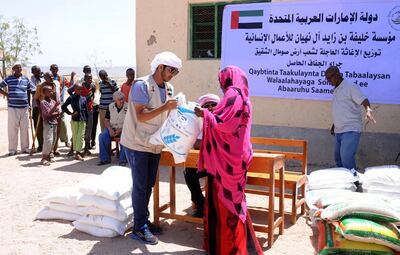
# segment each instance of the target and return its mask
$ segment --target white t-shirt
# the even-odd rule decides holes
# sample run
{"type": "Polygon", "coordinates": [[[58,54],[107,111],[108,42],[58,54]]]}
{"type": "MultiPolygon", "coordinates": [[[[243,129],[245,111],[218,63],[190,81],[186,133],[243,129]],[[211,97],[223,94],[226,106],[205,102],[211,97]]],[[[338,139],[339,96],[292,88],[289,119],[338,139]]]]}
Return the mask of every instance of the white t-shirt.
{"type": "Polygon", "coordinates": [[[362,108],[361,103],[367,98],[362,93],[358,85],[344,79],[341,84],[334,90],[334,95],[332,105],[333,122],[335,126],[335,133],[341,133],[353,131],[356,132],[362,132],[362,108]]]}

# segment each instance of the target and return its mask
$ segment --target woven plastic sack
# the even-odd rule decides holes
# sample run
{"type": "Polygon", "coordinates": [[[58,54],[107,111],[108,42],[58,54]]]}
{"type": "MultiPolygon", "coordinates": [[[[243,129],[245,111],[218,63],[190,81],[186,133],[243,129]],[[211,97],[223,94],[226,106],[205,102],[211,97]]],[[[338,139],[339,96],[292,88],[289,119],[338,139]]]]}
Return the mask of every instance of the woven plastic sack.
{"type": "Polygon", "coordinates": [[[363,176],[364,182],[365,184],[370,185],[374,183],[378,184],[382,184],[400,187],[400,166],[392,165],[387,165],[383,166],[371,167],[365,169],[364,178],[363,176]]]}
{"type": "Polygon", "coordinates": [[[194,109],[197,105],[192,102],[182,104],[175,110],[171,111],[167,119],[159,130],[151,136],[149,142],[155,145],[164,145],[172,154],[176,164],[185,162],[189,152],[193,147],[197,138],[202,131],[202,120],[195,115],[194,109]]]}
{"type": "Polygon", "coordinates": [[[329,169],[324,169],[318,170],[313,172],[307,176],[307,186],[309,190],[322,189],[355,189],[354,183],[360,179],[356,176],[349,170],[345,168],[331,168],[329,169]]]}
{"type": "Polygon", "coordinates": [[[343,237],[339,234],[335,233],[334,229],[332,225],[325,222],[319,222],[318,227],[319,232],[318,241],[318,247],[319,255],[340,255],[344,254],[349,255],[395,255],[393,250],[385,246],[371,243],[367,243],[359,242],[348,240],[343,237]]]}
{"type": "Polygon", "coordinates": [[[336,227],[335,231],[346,239],[354,241],[379,244],[393,249],[400,252],[400,232],[394,224],[388,223],[379,223],[368,220],[355,218],[347,218],[339,222],[334,223],[335,228],[336,227]]]}
{"type": "Polygon", "coordinates": [[[377,200],[366,201],[360,200],[352,200],[345,202],[333,204],[324,209],[319,211],[316,213],[321,219],[329,221],[336,221],[340,220],[344,217],[354,217],[384,222],[400,222],[400,216],[391,205],[382,200],[377,199],[377,200]]]}
{"type": "Polygon", "coordinates": [[[381,196],[375,194],[371,194],[355,192],[339,193],[341,192],[332,192],[323,195],[316,200],[315,201],[314,205],[318,208],[325,208],[333,204],[352,201],[357,200],[364,200],[373,201],[380,200],[378,201],[388,202],[388,200],[381,196]]]}

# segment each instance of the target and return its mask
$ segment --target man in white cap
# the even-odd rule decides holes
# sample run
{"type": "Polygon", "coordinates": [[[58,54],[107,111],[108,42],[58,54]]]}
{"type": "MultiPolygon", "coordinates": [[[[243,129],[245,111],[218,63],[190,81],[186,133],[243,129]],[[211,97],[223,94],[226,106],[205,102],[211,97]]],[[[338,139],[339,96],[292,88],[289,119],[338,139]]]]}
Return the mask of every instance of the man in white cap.
{"type": "MultiPolygon", "coordinates": [[[[198,179],[207,176],[206,172],[198,172],[198,168],[185,168],[184,173],[185,181],[190,191],[194,209],[192,216],[196,217],[201,218],[203,217],[204,209],[204,201],[205,199],[202,192],[200,183],[198,179]]],[[[211,94],[206,94],[198,98],[197,102],[202,109],[207,109],[211,112],[213,112],[220,101],[219,95],[211,94]]],[[[202,132],[194,146],[194,149],[200,149],[200,145],[202,136],[202,132]]]]}
{"type": "Polygon", "coordinates": [[[156,178],[159,164],[161,150],[163,146],[149,144],[150,137],[160,128],[167,118],[169,111],[177,107],[177,101],[172,98],[173,94],[173,87],[169,82],[172,78],[178,74],[182,64],[180,59],[174,54],[170,52],[163,52],[156,55],[154,59],[151,63],[151,74],[137,79],[131,90],[128,105],[128,109],[122,130],[121,141],[125,151],[128,162],[132,172],[133,187],[132,194],[132,203],[134,211],[134,224],[132,238],[150,244],[157,244],[159,239],[152,234],[159,232],[160,234],[161,230],[149,222],[149,212],[148,207],[149,201],[156,178]]]}
{"type": "Polygon", "coordinates": [[[0,84],[0,93],[8,98],[8,129],[9,151],[9,156],[16,155],[18,142],[18,132],[20,132],[20,141],[21,151],[24,153],[29,153],[29,111],[31,94],[36,91],[36,87],[28,77],[22,74],[22,63],[16,62],[12,67],[13,74],[4,79],[0,84]],[[2,89],[8,86],[8,93],[2,89]]]}

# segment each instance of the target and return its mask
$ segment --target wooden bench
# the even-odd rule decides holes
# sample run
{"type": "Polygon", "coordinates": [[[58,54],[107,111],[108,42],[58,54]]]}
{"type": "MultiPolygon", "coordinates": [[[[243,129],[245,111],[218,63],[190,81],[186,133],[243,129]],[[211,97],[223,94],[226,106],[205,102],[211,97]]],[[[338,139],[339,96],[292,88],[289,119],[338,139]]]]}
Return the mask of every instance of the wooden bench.
{"type": "MultiPolygon", "coordinates": [[[[301,206],[301,215],[305,214],[305,184],[307,172],[307,141],[301,140],[278,139],[272,138],[252,137],[251,141],[253,145],[264,145],[286,147],[293,147],[302,148],[301,152],[282,151],[262,149],[254,149],[254,152],[259,152],[276,154],[280,154],[284,155],[286,160],[295,160],[300,162],[301,164],[299,171],[291,171],[285,170],[285,190],[284,194],[285,198],[292,199],[291,214],[291,221],[294,225],[297,220],[297,209],[301,206]]],[[[270,175],[266,173],[249,172],[247,176],[247,184],[268,187],[270,186],[270,175]]],[[[256,189],[246,189],[246,193],[261,195],[269,195],[269,191],[264,191],[256,189]]],[[[276,173],[274,178],[277,184],[279,184],[279,177],[276,173]]],[[[282,191],[280,190],[279,192],[275,192],[275,196],[279,196],[282,191]]]]}
{"type": "MultiPolygon", "coordinates": [[[[185,163],[175,164],[172,154],[164,149],[161,153],[160,166],[167,166],[169,169],[169,181],[170,197],[168,202],[160,206],[159,171],[158,171],[154,188],[153,196],[154,202],[154,223],[159,226],[160,222],[160,217],[170,219],[178,220],[195,223],[203,224],[203,219],[194,217],[187,215],[178,214],[176,211],[176,191],[175,187],[176,183],[176,167],[186,167],[197,168],[197,164],[199,155],[199,150],[191,150],[185,163]]],[[[273,154],[260,152],[262,153],[254,153],[253,159],[248,170],[249,173],[259,173],[272,174],[273,177],[276,176],[282,181],[284,177],[285,161],[283,154],[273,154]]],[[[279,228],[279,234],[283,234],[284,230],[284,197],[282,192],[279,198],[279,216],[275,219],[275,209],[273,201],[275,197],[269,198],[269,205],[267,215],[267,225],[253,224],[255,230],[261,232],[267,233],[268,241],[268,247],[271,248],[274,241],[274,233],[275,229],[279,228]]],[[[270,186],[270,190],[275,191],[275,178],[267,180],[267,181],[270,186]]],[[[279,188],[284,190],[284,182],[280,182],[279,188]]]]}

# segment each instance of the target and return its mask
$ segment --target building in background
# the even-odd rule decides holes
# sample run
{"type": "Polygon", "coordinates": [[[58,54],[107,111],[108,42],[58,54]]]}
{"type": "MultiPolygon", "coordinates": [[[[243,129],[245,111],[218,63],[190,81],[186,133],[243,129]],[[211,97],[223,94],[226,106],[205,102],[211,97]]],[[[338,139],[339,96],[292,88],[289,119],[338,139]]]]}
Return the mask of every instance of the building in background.
{"type": "MultiPolygon", "coordinates": [[[[266,2],[268,1],[228,1],[194,0],[166,1],[150,0],[137,0],[136,7],[136,35],[137,69],[138,77],[150,72],[150,63],[155,54],[166,50],[174,52],[183,60],[183,67],[179,75],[173,80],[176,92],[183,91],[189,100],[195,100],[201,95],[207,93],[219,93],[217,74],[220,66],[222,21],[223,5],[234,3],[238,4],[243,3],[266,2]]],[[[258,136],[282,138],[305,139],[309,141],[309,164],[334,166],[333,153],[333,144],[334,140],[329,131],[332,124],[331,109],[331,102],[326,101],[282,99],[265,97],[252,97],[254,113],[252,136],[258,136]]],[[[380,164],[394,164],[396,157],[400,150],[400,105],[380,105],[372,104],[378,124],[368,124],[362,136],[358,157],[359,166],[363,167],[380,164]]]]}

